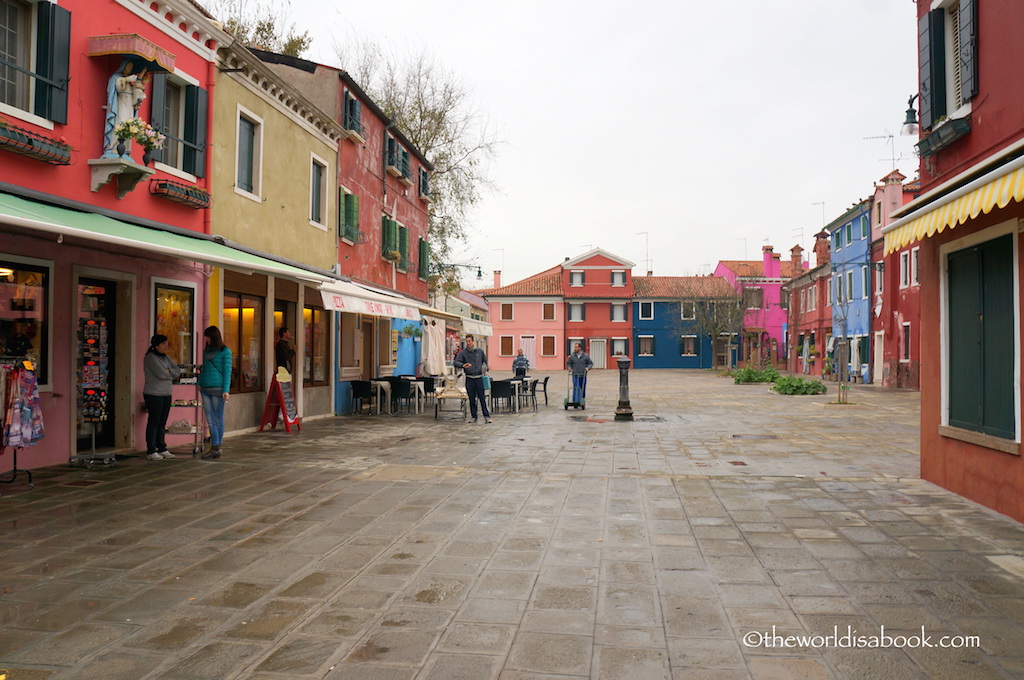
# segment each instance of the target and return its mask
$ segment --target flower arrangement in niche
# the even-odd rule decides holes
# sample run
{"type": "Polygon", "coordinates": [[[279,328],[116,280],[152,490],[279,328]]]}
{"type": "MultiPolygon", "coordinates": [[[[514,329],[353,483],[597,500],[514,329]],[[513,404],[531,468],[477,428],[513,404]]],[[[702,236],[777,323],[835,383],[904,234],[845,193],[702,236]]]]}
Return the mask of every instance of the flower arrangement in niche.
{"type": "Polygon", "coordinates": [[[146,149],[155,149],[162,148],[166,136],[159,132],[148,123],[138,118],[132,118],[124,121],[117,126],[114,130],[114,134],[118,139],[123,141],[132,140],[136,141],[146,149]]]}
{"type": "Polygon", "coordinates": [[[147,123],[143,123],[144,128],[136,139],[144,148],[149,150],[162,148],[166,138],[164,134],[160,133],[147,123]]]}

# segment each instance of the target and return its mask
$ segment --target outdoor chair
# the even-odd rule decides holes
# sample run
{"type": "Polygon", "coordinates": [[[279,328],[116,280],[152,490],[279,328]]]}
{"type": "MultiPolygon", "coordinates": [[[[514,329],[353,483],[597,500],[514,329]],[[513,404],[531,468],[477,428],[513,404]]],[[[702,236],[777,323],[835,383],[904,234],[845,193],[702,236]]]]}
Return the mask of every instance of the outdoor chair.
{"type": "Polygon", "coordinates": [[[372,409],[375,392],[373,385],[368,381],[356,380],[352,382],[352,413],[361,412],[364,399],[369,407],[368,413],[372,414],[372,409]]]}
{"type": "Polygon", "coordinates": [[[551,376],[546,376],[542,382],[540,386],[541,391],[544,393],[545,403],[546,407],[548,404],[548,397],[547,386],[551,376]]]}
{"type": "Polygon", "coordinates": [[[503,399],[507,406],[508,410],[512,411],[512,400],[514,397],[514,389],[510,382],[502,380],[492,380],[490,393],[491,405],[492,411],[496,411],[498,402],[503,399]]]}
{"type": "Polygon", "coordinates": [[[533,410],[537,412],[537,390],[539,382],[539,379],[534,379],[529,381],[529,383],[520,394],[520,411],[524,406],[532,403],[533,410]]]}
{"type": "Polygon", "coordinates": [[[401,401],[405,402],[407,413],[411,413],[412,404],[415,397],[413,385],[409,380],[396,379],[391,382],[391,389],[392,411],[393,414],[397,412],[397,404],[401,401]]]}

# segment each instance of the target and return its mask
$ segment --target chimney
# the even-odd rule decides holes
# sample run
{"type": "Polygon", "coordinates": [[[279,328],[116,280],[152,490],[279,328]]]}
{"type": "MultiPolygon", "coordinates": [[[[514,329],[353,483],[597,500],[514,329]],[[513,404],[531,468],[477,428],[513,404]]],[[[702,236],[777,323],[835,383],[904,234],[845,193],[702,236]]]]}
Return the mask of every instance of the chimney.
{"type": "Polygon", "coordinates": [[[653,276],[653,271],[648,269],[646,275],[649,277],[653,276]]]}
{"type": "Polygon", "coordinates": [[[501,270],[493,270],[493,288],[501,288],[501,270]]]}
{"type": "Polygon", "coordinates": [[[823,230],[815,235],[814,253],[815,257],[815,265],[820,266],[830,261],[830,241],[829,234],[823,230]]]}
{"type": "Polygon", "coordinates": [[[772,261],[771,276],[774,278],[781,278],[781,253],[772,253],[772,261]]]}
{"type": "Polygon", "coordinates": [[[773,246],[769,245],[762,246],[763,258],[763,276],[767,278],[777,278],[778,276],[777,265],[772,265],[776,257],[773,252],[773,246]],[[777,268],[773,270],[773,266],[777,268]]]}
{"type": "Polygon", "coordinates": [[[802,256],[803,248],[798,244],[791,248],[791,260],[794,270],[794,275],[798,275],[803,269],[803,263],[802,256]]]}

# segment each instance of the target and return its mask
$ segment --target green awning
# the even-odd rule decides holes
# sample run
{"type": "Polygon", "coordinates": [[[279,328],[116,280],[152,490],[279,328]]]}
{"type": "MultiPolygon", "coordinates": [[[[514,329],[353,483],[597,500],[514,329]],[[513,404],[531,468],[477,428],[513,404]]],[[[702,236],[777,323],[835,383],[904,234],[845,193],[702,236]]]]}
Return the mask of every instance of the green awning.
{"type": "Polygon", "coordinates": [[[246,272],[258,272],[275,276],[320,283],[332,280],[328,277],[253,254],[210,240],[138,226],[99,214],[83,212],[41,203],[0,192],[0,222],[35,230],[128,247],[246,272]]]}

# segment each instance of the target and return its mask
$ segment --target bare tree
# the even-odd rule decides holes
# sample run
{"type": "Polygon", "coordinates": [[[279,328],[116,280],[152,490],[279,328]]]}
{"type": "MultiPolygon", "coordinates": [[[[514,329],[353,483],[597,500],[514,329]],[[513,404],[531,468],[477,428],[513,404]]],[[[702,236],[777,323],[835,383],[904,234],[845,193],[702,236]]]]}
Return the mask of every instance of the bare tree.
{"type": "Polygon", "coordinates": [[[400,130],[434,166],[430,179],[431,202],[429,217],[431,256],[437,263],[448,260],[455,245],[466,237],[470,224],[471,209],[481,200],[484,191],[493,189],[493,183],[488,174],[488,161],[493,158],[500,143],[487,118],[472,102],[470,90],[453,71],[446,68],[425,50],[403,57],[385,51],[375,42],[364,40],[336,49],[340,64],[364,89],[387,116],[393,119],[400,130]]]}
{"type": "Polygon", "coordinates": [[[225,30],[246,46],[292,56],[299,57],[308,50],[312,43],[312,39],[307,31],[298,34],[294,23],[288,24],[287,19],[290,8],[290,0],[216,0],[212,5],[213,13],[222,18],[225,30]]]}
{"type": "Polygon", "coordinates": [[[746,309],[743,303],[743,299],[739,294],[734,296],[694,299],[679,301],[680,311],[683,305],[692,304],[694,318],[690,327],[695,329],[700,333],[710,335],[713,350],[718,342],[725,336],[726,363],[731,366],[731,357],[734,346],[733,341],[742,330],[746,309]]]}

